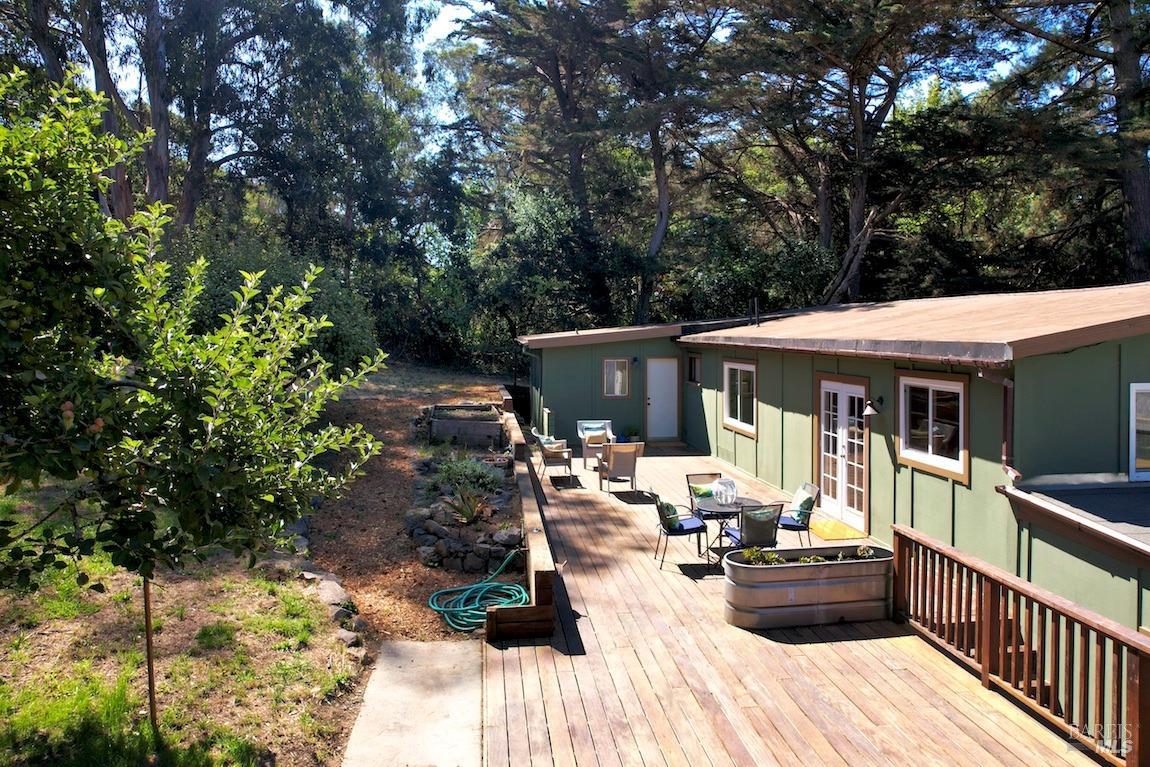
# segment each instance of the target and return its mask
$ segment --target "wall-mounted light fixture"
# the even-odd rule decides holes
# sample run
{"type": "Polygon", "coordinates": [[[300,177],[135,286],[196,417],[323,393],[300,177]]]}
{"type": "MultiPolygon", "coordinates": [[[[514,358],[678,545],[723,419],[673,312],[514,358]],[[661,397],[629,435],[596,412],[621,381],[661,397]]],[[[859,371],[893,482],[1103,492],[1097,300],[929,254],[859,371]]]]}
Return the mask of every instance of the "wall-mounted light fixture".
{"type": "Polygon", "coordinates": [[[877,415],[882,412],[882,406],[884,401],[881,395],[873,400],[867,400],[862,414],[865,417],[869,417],[877,415]]]}
{"type": "Polygon", "coordinates": [[[633,365],[637,365],[641,359],[637,356],[632,356],[631,361],[633,365]]]}

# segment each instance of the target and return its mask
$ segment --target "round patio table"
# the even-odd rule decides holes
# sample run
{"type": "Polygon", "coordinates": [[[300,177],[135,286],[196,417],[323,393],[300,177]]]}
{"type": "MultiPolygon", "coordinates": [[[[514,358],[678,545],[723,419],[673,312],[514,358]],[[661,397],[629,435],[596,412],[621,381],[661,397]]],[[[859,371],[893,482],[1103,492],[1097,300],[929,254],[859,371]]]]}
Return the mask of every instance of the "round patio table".
{"type": "Polygon", "coordinates": [[[744,507],[750,508],[764,506],[764,502],[751,497],[739,496],[730,504],[720,504],[712,497],[697,498],[694,502],[696,516],[706,522],[714,520],[719,523],[715,536],[709,542],[706,551],[707,562],[711,564],[711,556],[710,552],[721,536],[724,521],[738,517],[744,507]]]}

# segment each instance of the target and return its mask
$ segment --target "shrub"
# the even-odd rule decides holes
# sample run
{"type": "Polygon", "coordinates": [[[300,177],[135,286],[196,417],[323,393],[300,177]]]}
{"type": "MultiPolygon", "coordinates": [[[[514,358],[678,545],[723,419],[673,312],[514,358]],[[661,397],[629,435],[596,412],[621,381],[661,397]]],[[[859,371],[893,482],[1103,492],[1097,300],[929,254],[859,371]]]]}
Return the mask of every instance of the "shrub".
{"type": "Polygon", "coordinates": [[[759,547],[750,547],[743,550],[743,559],[747,564],[756,565],[773,565],[785,563],[785,559],[775,552],[771,551],[767,551],[759,547]]]}
{"type": "MultiPolygon", "coordinates": [[[[308,263],[290,255],[285,245],[272,233],[246,232],[228,240],[215,228],[202,224],[184,233],[172,246],[171,260],[181,267],[202,256],[210,263],[204,277],[204,289],[194,316],[197,324],[206,329],[213,326],[218,315],[230,311],[235,305],[233,294],[242,282],[241,272],[265,272],[262,282],[267,286],[299,284],[308,270],[308,263]]],[[[315,282],[315,296],[303,312],[310,317],[326,316],[331,326],[320,330],[312,348],[339,370],[352,366],[363,357],[374,354],[378,346],[374,330],[374,321],[368,309],[366,300],[340,280],[335,269],[326,269],[315,282]]]]}
{"type": "Polygon", "coordinates": [[[503,485],[503,472],[481,462],[467,459],[454,459],[441,464],[435,473],[434,480],[439,486],[451,486],[456,493],[488,494],[497,492],[503,485]]]}

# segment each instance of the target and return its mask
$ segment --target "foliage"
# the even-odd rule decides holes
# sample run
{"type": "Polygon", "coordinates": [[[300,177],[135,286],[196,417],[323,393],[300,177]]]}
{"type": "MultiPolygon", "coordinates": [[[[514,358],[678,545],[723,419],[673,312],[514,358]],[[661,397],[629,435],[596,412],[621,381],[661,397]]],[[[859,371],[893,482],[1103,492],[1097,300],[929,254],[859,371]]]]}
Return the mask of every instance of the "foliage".
{"type": "MultiPolygon", "coordinates": [[[[308,269],[300,287],[260,292],[261,273],[246,274],[231,309],[204,333],[195,324],[207,263],[197,259],[174,292],[171,266],[158,258],[165,216],[156,207],[133,217],[131,229],[104,217],[92,193],[97,172],[123,158],[124,144],[98,135],[99,100],[70,84],[35,92],[28,77],[18,71],[0,81],[0,100],[5,106],[0,183],[2,217],[0,239],[10,251],[1,262],[4,320],[0,401],[0,481],[9,493],[46,475],[76,481],[42,519],[22,526],[13,518],[0,519],[0,579],[35,589],[38,574],[68,559],[105,552],[112,563],[150,578],[157,564],[173,566],[213,545],[238,553],[260,551],[285,524],[347,484],[379,446],[361,426],[339,427],[320,423],[324,405],[383,365],[381,354],[338,376],[311,347],[329,320],[305,315],[320,269],[308,269]]],[[[86,585],[90,577],[80,571],[76,582],[86,585]]]]}
{"type": "Polygon", "coordinates": [[[747,564],[754,565],[773,565],[782,564],[787,561],[776,552],[763,549],[760,547],[749,547],[741,550],[743,559],[747,564]]]}
{"type": "Polygon", "coordinates": [[[195,634],[195,641],[198,648],[204,651],[210,651],[228,648],[233,645],[236,633],[236,626],[230,622],[219,621],[202,627],[195,634]]]}
{"type": "MultiPolygon", "coordinates": [[[[225,237],[221,229],[203,221],[183,233],[173,244],[172,263],[178,266],[188,266],[201,257],[208,261],[208,268],[204,275],[204,289],[194,315],[197,330],[208,329],[220,315],[226,313],[233,303],[232,292],[242,273],[264,272],[263,283],[270,285],[298,285],[305,277],[308,265],[290,255],[284,242],[275,232],[261,229],[242,230],[225,237]]],[[[366,300],[351,287],[342,282],[334,270],[328,268],[315,281],[314,300],[304,307],[304,313],[311,318],[327,317],[330,324],[320,329],[312,348],[339,371],[353,366],[364,357],[374,354],[378,347],[374,333],[374,321],[366,306],[366,300]]]]}
{"type": "Polygon", "coordinates": [[[503,485],[504,474],[497,469],[482,462],[470,459],[452,459],[439,464],[433,476],[434,482],[441,487],[452,487],[457,494],[489,494],[498,492],[503,485]]]}
{"type": "Polygon", "coordinates": [[[808,556],[804,556],[799,558],[798,562],[802,564],[821,563],[827,562],[826,558],[820,555],[810,555],[808,556]]]}
{"type": "Polygon", "coordinates": [[[482,495],[466,490],[462,490],[457,493],[456,497],[445,502],[452,511],[457,519],[461,524],[468,525],[491,517],[495,510],[494,506],[486,501],[482,495]]]}

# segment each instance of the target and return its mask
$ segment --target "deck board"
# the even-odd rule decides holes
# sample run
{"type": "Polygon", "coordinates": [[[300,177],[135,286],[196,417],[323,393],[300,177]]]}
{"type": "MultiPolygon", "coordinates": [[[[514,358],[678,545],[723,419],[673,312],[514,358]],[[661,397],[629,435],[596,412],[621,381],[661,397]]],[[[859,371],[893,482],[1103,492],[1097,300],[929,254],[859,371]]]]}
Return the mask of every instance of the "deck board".
{"type": "MultiPolygon", "coordinates": [[[[905,627],[887,622],[755,632],[733,628],[724,622],[721,571],[703,567],[693,539],[672,539],[663,569],[653,557],[657,516],[651,503],[637,503],[616,483],[613,493],[600,492],[596,478],[577,458],[572,469],[582,487],[557,489],[549,476],[543,481],[547,502],[542,512],[555,560],[563,565],[557,592],[559,618],[552,642],[499,643],[486,646],[485,756],[488,764],[664,766],[731,765],[1041,764],[1095,764],[1060,737],[1002,696],[983,689],[976,678],[905,627]]],[[[680,505],[687,502],[684,475],[690,471],[720,471],[736,480],[742,493],[768,501],[781,498],[777,491],[711,458],[669,453],[642,458],[637,487],[680,505]]],[[[780,530],[780,546],[799,546],[798,534],[780,530]]]]}

